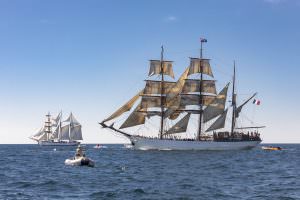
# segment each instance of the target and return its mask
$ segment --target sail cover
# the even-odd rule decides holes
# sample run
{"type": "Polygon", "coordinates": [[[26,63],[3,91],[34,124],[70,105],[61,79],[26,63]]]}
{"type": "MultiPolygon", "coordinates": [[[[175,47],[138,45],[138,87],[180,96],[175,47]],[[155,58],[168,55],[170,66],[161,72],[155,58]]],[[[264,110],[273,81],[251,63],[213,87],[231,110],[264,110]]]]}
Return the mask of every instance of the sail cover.
{"type": "Polygon", "coordinates": [[[72,127],[71,125],[70,137],[70,140],[83,140],[82,136],[81,125],[77,125],[75,126],[72,127]]]}
{"type": "Polygon", "coordinates": [[[185,132],[187,129],[188,124],[190,117],[191,114],[189,113],[187,114],[179,121],[166,132],[165,134],[173,134],[183,132],[185,132]]]}
{"type": "Polygon", "coordinates": [[[217,120],[205,131],[207,132],[215,130],[222,128],[224,128],[225,124],[226,117],[227,113],[228,110],[226,109],[218,119],[217,117],[217,120]]]}
{"type": "Polygon", "coordinates": [[[203,111],[203,121],[204,123],[216,117],[224,112],[227,95],[228,88],[229,86],[229,82],[220,92],[216,97],[203,111]]]}
{"type": "Polygon", "coordinates": [[[143,124],[145,123],[145,117],[144,113],[138,112],[141,108],[141,102],[129,116],[121,126],[120,129],[131,127],[143,124]]]}
{"type": "Polygon", "coordinates": [[[139,96],[144,92],[142,91],[141,91],[137,94],[125,104],[115,112],[109,117],[102,121],[104,122],[109,121],[121,115],[125,112],[129,111],[137,100],[138,100],[139,96]]]}
{"type": "MultiPolygon", "coordinates": [[[[150,60],[150,65],[149,76],[152,76],[157,74],[161,74],[161,61],[159,60],[150,60]]],[[[163,61],[163,73],[164,75],[168,75],[173,78],[174,78],[174,74],[172,66],[172,61],[163,61]]]]}
{"type": "MultiPolygon", "coordinates": [[[[200,92],[200,80],[190,79],[186,79],[185,82],[182,92],[185,93],[196,92],[200,92]]],[[[215,80],[202,80],[202,93],[207,93],[216,94],[215,80]]]]}
{"type": "Polygon", "coordinates": [[[63,140],[69,140],[70,139],[69,134],[69,129],[70,125],[69,124],[62,127],[61,128],[61,134],[60,139],[63,140]]]}
{"type": "Polygon", "coordinates": [[[209,59],[203,59],[195,58],[191,58],[189,70],[188,76],[189,75],[197,73],[200,73],[208,75],[212,77],[213,77],[213,75],[209,61],[209,59]],[[201,63],[202,69],[201,71],[200,63],[201,63]]]}

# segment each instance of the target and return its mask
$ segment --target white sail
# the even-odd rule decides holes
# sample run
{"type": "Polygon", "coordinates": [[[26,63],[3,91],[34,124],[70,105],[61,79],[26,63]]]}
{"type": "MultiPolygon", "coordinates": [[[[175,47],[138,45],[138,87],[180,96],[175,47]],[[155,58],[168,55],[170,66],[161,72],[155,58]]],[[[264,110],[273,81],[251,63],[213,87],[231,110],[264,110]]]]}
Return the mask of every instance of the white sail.
{"type": "Polygon", "coordinates": [[[71,125],[70,136],[70,140],[83,140],[82,136],[81,125],[77,125],[72,127],[71,125]]]}
{"type": "Polygon", "coordinates": [[[63,140],[70,140],[70,138],[69,133],[70,135],[69,131],[70,133],[69,129],[70,125],[69,124],[61,127],[61,132],[60,139],[63,140]]]}
{"type": "Polygon", "coordinates": [[[53,119],[53,121],[52,126],[55,127],[58,125],[61,120],[62,114],[62,112],[60,112],[57,117],[53,119]]]}
{"type": "Polygon", "coordinates": [[[72,111],[69,116],[64,122],[68,122],[72,125],[80,125],[80,124],[76,119],[72,113],[72,111]]]}
{"type": "Polygon", "coordinates": [[[31,137],[33,138],[37,138],[41,136],[44,132],[44,127],[42,127],[36,134],[31,137]]]}
{"type": "Polygon", "coordinates": [[[37,141],[44,141],[48,139],[47,137],[47,133],[45,131],[43,134],[38,137],[37,136],[37,141]]]}
{"type": "Polygon", "coordinates": [[[58,124],[55,129],[53,133],[51,135],[50,139],[59,139],[60,127],[60,125],[58,124]]]}

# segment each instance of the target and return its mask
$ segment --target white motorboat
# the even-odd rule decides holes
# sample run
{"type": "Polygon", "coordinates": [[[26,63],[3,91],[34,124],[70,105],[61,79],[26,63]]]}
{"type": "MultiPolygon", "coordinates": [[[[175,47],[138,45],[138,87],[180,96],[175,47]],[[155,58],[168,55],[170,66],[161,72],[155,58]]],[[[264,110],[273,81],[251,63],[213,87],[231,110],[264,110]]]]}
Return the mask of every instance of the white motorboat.
{"type": "Polygon", "coordinates": [[[76,166],[84,166],[93,167],[95,166],[95,162],[92,160],[86,157],[82,156],[80,157],[75,157],[68,159],[65,160],[65,165],[76,166]]]}

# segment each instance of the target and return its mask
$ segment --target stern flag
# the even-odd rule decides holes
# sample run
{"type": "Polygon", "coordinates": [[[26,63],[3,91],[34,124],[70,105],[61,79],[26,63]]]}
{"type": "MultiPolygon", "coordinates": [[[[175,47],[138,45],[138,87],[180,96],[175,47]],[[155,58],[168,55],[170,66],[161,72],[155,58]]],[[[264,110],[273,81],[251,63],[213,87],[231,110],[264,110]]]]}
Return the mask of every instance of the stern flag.
{"type": "Polygon", "coordinates": [[[260,105],[260,100],[254,99],[253,102],[253,104],[258,105],[260,105]]]}

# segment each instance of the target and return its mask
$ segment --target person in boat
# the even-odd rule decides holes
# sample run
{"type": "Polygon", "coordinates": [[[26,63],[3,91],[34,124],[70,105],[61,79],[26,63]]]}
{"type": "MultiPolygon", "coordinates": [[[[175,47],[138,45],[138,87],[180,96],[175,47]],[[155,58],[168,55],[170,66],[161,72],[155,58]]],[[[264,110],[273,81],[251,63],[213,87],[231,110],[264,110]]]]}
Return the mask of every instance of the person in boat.
{"type": "Polygon", "coordinates": [[[83,148],[79,145],[76,150],[75,158],[78,157],[84,157],[85,155],[83,151],[83,148]]]}

